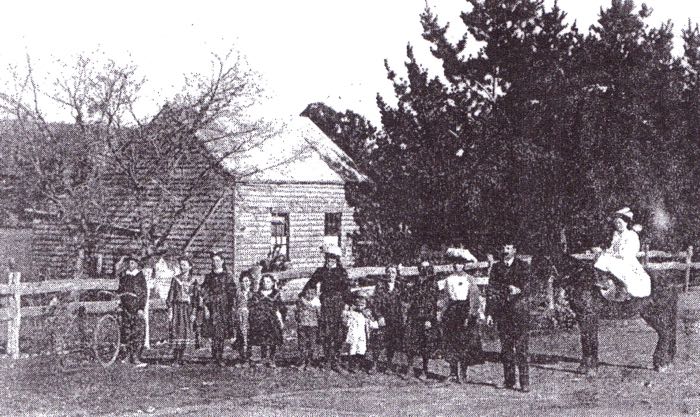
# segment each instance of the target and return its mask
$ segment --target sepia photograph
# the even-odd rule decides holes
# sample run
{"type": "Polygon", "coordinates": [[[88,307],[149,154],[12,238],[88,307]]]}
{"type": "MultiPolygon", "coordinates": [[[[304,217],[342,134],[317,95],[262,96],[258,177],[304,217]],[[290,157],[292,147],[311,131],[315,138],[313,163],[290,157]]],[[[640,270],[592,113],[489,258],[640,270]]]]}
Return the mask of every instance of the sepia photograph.
{"type": "Polygon", "coordinates": [[[144,1],[30,0],[3,3],[0,57],[0,392],[1,416],[700,416],[700,117],[700,3],[677,0],[379,0],[144,1]]]}

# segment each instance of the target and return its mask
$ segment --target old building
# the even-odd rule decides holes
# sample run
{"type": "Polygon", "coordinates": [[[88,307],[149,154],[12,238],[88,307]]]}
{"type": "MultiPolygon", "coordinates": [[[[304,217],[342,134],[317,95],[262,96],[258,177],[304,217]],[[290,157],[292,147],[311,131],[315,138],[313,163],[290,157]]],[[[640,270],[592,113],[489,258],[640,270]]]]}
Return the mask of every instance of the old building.
{"type": "MultiPolygon", "coordinates": [[[[204,131],[197,134],[203,145],[199,151],[187,155],[187,164],[193,169],[199,165],[217,163],[213,174],[219,177],[197,190],[196,195],[189,199],[187,212],[176,220],[168,232],[165,245],[169,254],[187,252],[193,256],[196,275],[205,273],[208,267],[208,252],[213,249],[221,250],[234,273],[239,273],[264,259],[274,250],[286,255],[294,268],[311,267],[321,264],[323,258],[318,248],[325,242],[332,241],[342,246],[345,264],[353,264],[352,235],[357,226],[353,217],[353,208],[348,205],[345,188],[347,183],[367,180],[349,157],[307,118],[299,116],[274,127],[266,138],[239,152],[228,152],[229,144],[208,140],[212,133],[204,131]]],[[[36,226],[33,249],[36,268],[53,269],[55,276],[67,277],[74,268],[77,248],[67,235],[54,225],[44,223],[36,226]]],[[[133,222],[132,209],[115,208],[112,222],[105,229],[102,259],[103,269],[107,270],[119,256],[137,248],[136,226],[133,222]]],[[[183,169],[180,173],[185,184],[190,171],[183,169]]],[[[148,207],[149,202],[140,202],[141,208],[148,207]]]]}

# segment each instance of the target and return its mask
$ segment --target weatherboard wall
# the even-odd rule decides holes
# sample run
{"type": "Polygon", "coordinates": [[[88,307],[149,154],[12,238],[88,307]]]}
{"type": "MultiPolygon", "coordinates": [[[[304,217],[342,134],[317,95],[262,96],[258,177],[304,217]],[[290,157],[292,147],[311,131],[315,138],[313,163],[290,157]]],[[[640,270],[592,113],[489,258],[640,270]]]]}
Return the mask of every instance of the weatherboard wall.
{"type": "Polygon", "coordinates": [[[271,229],[272,213],[289,213],[289,256],[293,266],[298,268],[320,266],[324,260],[319,248],[324,242],[324,231],[325,213],[342,213],[341,244],[344,253],[343,262],[347,265],[353,265],[352,235],[358,227],[354,220],[354,210],[347,203],[344,185],[337,183],[239,183],[236,188],[234,210],[236,214],[235,235],[235,269],[236,274],[258,263],[266,257],[271,248],[271,229]]]}

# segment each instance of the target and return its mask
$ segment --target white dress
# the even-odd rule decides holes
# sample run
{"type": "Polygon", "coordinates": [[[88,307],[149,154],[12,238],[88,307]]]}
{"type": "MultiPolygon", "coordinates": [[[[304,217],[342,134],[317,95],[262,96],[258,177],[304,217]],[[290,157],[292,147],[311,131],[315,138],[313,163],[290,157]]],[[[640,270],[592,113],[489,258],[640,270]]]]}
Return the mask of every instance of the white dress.
{"type": "Polygon", "coordinates": [[[346,343],[349,355],[364,355],[367,350],[367,343],[370,329],[376,329],[380,327],[377,322],[369,319],[361,312],[354,310],[343,311],[343,316],[347,329],[346,343]]]}
{"type": "Polygon", "coordinates": [[[603,252],[594,265],[598,269],[612,274],[626,285],[628,293],[634,297],[645,297],[651,294],[651,281],[649,276],[643,268],[637,258],[637,254],[640,249],[640,242],[638,234],[632,230],[626,230],[622,232],[615,231],[612,240],[610,247],[603,252]]]}

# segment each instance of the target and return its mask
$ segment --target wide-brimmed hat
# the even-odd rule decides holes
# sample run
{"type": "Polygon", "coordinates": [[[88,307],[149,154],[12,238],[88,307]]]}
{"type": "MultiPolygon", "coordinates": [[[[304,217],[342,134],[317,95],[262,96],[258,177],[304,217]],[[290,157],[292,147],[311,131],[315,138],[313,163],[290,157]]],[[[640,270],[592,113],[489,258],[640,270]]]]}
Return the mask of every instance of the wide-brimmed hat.
{"type": "Polygon", "coordinates": [[[332,244],[325,244],[321,246],[321,250],[325,255],[329,256],[333,256],[339,258],[343,257],[342,256],[342,251],[340,247],[336,245],[332,244]]]}
{"type": "Polygon", "coordinates": [[[628,223],[632,222],[634,218],[634,214],[630,208],[628,207],[624,207],[614,213],[613,218],[621,218],[627,222],[628,223]]]}
{"type": "Polygon", "coordinates": [[[474,262],[478,262],[477,258],[467,249],[459,248],[448,248],[446,252],[446,257],[454,262],[465,262],[469,263],[474,262]]]}

